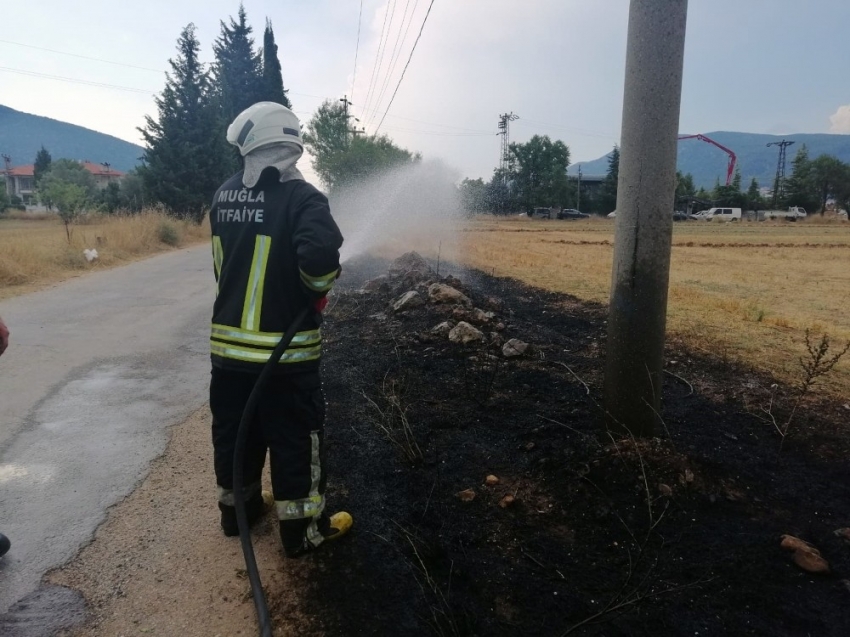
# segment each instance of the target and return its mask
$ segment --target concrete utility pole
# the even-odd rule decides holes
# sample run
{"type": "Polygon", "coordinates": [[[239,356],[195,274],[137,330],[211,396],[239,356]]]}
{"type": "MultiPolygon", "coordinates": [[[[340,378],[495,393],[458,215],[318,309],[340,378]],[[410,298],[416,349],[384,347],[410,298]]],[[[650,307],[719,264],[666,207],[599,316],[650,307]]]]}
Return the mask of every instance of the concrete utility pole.
{"type": "Polygon", "coordinates": [[[578,169],[577,190],[577,198],[576,209],[580,212],[580,195],[582,170],[580,165],[578,169]]]}
{"type": "Polygon", "coordinates": [[[628,34],[614,253],[604,388],[604,401],[609,428],[639,436],[653,436],[659,420],[672,231],[672,203],[675,189],[677,148],[687,10],[687,0],[631,0],[628,34]]]}

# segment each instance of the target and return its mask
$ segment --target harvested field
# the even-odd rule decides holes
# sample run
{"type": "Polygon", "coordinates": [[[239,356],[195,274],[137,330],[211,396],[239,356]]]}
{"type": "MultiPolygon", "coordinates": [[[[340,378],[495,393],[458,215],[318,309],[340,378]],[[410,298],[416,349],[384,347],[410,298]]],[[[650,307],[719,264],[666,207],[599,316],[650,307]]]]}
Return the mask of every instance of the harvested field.
{"type": "MultiPolygon", "coordinates": [[[[775,222],[726,224],[699,222],[675,223],[667,326],[672,336],[699,352],[745,363],[792,383],[799,378],[798,355],[803,352],[804,331],[808,328],[845,343],[850,337],[850,223],[821,224],[814,218],[802,223],[775,222]]],[[[495,276],[510,277],[534,287],[573,295],[583,300],[606,303],[609,297],[614,226],[613,220],[590,220],[578,222],[482,218],[469,222],[461,236],[458,260],[495,276]]],[[[835,396],[850,397],[850,360],[844,360],[823,388],[835,396]]]]}
{"type": "Polygon", "coordinates": [[[601,432],[598,406],[605,344],[604,307],[472,271],[448,280],[495,317],[480,324],[486,341],[459,346],[430,330],[444,320],[473,319],[466,309],[430,303],[395,313],[389,305],[411,288],[428,297],[420,276],[409,275],[372,285],[369,294],[354,290],[386,265],[363,261],[346,266],[347,291],[340,291],[328,316],[325,385],[329,402],[327,443],[331,509],[348,508],[357,520],[353,537],[316,555],[303,610],[323,635],[668,635],[672,634],[845,635],[850,631],[850,545],[833,532],[848,525],[850,490],[848,411],[841,403],[820,396],[806,403],[782,453],[773,427],[755,414],[773,392],[784,406],[791,390],[776,379],[732,360],[723,361],[677,342],[669,347],[668,360],[677,361],[664,386],[664,434],[653,440],[614,439],[601,432]],[[780,547],[780,535],[790,533],[814,544],[830,564],[831,574],[815,575],[802,571],[780,547]],[[498,343],[516,337],[532,344],[527,355],[506,359],[498,343]]]}
{"type": "Polygon", "coordinates": [[[119,265],[183,245],[209,240],[209,225],[180,221],[156,211],[148,211],[133,215],[88,215],[71,225],[70,242],[63,222],[56,215],[20,216],[13,218],[0,218],[0,299],[28,292],[39,286],[57,282],[90,270],[119,265]],[[89,264],[83,254],[83,249],[97,249],[99,259],[89,264]]]}

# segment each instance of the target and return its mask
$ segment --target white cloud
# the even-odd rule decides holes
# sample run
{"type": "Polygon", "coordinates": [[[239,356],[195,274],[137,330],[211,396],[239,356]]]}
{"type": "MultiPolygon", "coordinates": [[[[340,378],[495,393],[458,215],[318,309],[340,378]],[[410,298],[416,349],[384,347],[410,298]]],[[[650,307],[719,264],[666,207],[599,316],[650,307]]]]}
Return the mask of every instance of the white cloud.
{"type": "Polygon", "coordinates": [[[831,125],[830,132],[837,133],[842,133],[846,134],[850,133],[850,104],[846,105],[840,106],[834,114],[830,116],[831,125]]]}

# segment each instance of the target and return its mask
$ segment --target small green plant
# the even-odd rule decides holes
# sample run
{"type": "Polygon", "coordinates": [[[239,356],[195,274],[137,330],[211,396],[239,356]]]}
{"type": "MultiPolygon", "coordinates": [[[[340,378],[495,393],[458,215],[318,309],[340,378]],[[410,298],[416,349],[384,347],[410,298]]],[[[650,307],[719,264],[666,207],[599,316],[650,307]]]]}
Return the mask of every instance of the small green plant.
{"type": "Polygon", "coordinates": [[[811,332],[807,328],[805,336],[806,355],[799,357],[799,362],[801,369],[801,379],[796,387],[793,405],[785,418],[780,422],[774,413],[778,388],[777,384],[772,385],[770,399],[767,406],[761,408],[769,422],[773,425],[781,438],[780,451],[791,428],[801,404],[804,399],[814,388],[818,380],[830,373],[835,366],[850,349],[850,342],[830,356],[829,352],[831,344],[828,334],[823,334],[818,342],[813,342],[811,332]]]}
{"type": "Polygon", "coordinates": [[[158,238],[163,243],[170,246],[178,246],[180,243],[180,233],[174,224],[168,221],[164,221],[160,223],[158,230],[158,238]]]}

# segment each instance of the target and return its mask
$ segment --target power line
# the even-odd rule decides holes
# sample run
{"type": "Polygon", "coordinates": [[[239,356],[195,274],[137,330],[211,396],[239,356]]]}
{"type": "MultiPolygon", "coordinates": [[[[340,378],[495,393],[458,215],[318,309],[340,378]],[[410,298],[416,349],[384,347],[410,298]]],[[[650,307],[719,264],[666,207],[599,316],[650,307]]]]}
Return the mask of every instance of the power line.
{"type": "Polygon", "coordinates": [[[36,72],[0,66],[1,71],[42,78],[97,87],[114,89],[150,95],[155,95],[155,91],[141,89],[98,82],[52,75],[36,72]]]}
{"type": "Polygon", "coordinates": [[[493,133],[459,133],[436,131],[429,131],[425,130],[401,127],[393,125],[388,125],[384,127],[391,130],[401,131],[426,135],[439,136],[462,137],[482,137],[493,138],[493,133]]]}
{"type": "MultiPolygon", "coordinates": [[[[410,14],[410,18],[407,23],[407,28],[405,28],[405,20],[407,17],[410,1],[411,0],[407,0],[405,6],[388,66],[376,103],[377,107],[379,108],[397,63],[399,55],[407,39],[407,34],[414,17],[417,1],[414,5],[414,11],[410,14]],[[401,37],[404,31],[404,38],[401,37]],[[401,47],[398,46],[401,40],[401,47]]],[[[370,124],[374,120],[370,120],[370,124]]]]}
{"type": "Polygon", "coordinates": [[[359,12],[358,23],[357,42],[355,51],[354,66],[352,81],[352,100],[353,98],[356,85],[355,80],[356,82],[357,59],[358,59],[360,36],[362,20],[362,14],[363,0],[360,0],[360,10],[359,12]]]}
{"type": "Polygon", "coordinates": [[[389,16],[391,7],[394,14],[395,0],[392,0],[392,4],[387,6],[385,13],[381,34],[379,38],[379,46],[376,55],[375,62],[373,66],[370,82],[364,102],[364,109],[368,107],[372,96],[373,87],[375,82],[376,76],[382,62],[382,51],[384,47],[384,36],[386,32],[388,40],[389,34],[386,28],[387,26],[387,19],[389,16]]]}
{"type": "MultiPolygon", "coordinates": [[[[0,66],[1,71],[57,81],[67,82],[90,86],[150,95],[155,95],[156,91],[110,84],[76,78],[71,78],[12,68],[0,66]]],[[[431,126],[461,131],[483,136],[493,134],[481,129],[476,129],[454,126],[395,115],[388,115],[389,118],[414,122],[431,126]]],[[[289,94],[321,100],[331,99],[327,96],[290,91],[289,94]]],[[[429,132],[412,129],[403,129],[409,132],[422,132],[426,134],[441,134],[437,132],[429,132]]],[[[310,111],[296,111],[303,115],[311,115],[310,111]]]]}
{"type": "Polygon", "coordinates": [[[525,124],[537,125],[538,126],[575,133],[585,136],[609,139],[618,137],[616,135],[603,133],[575,127],[572,127],[523,118],[522,122],[525,124]]]}
{"type": "Polygon", "coordinates": [[[411,50],[409,57],[404,67],[398,83],[391,98],[386,110],[374,134],[378,134],[377,133],[384,121],[397,93],[415,51],[417,45],[420,39],[426,23],[434,3],[434,0],[431,0],[428,9],[424,18],[419,32],[411,50]]]}
{"type": "Polygon", "coordinates": [[[120,66],[153,72],[162,73],[163,71],[156,69],[118,62],[101,58],[94,57],[62,51],[11,41],[0,39],[0,43],[9,44],[53,53],[63,55],[120,66]]]}

